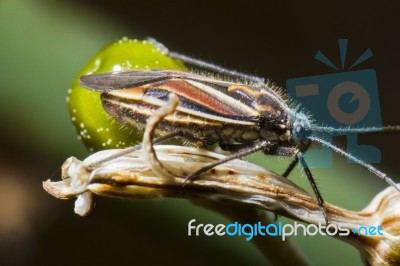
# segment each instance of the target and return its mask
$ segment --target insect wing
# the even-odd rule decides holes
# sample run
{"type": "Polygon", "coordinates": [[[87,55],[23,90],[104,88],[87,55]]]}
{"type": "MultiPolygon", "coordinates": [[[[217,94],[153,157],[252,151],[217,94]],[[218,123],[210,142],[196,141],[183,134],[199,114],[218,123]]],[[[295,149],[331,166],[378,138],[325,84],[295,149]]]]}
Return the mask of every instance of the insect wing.
{"type": "MultiPolygon", "coordinates": [[[[180,113],[203,118],[212,121],[219,121],[225,123],[232,123],[238,125],[254,125],[256,118],[260,113],[249,105],[252,100],[251,95],[243,95],[243,91],[237,88],[243,85],[201,76],[194,74],[185,72],[165,70],[148,70],[146,71],[113,72],[95,75],[90,75],[81,77],[81,85],[90,89],[103,92],[103,104],[106,102],[116,105],[119,101],[126,109],[129,106],[139,105],[132,115],[138,114],[139,109],[146,110],[154,110],[165,104],[169,93],[175,93],[181,101],[181,106],[177,109],[180,113]]],[[[114,113],[113,116],[119,116],[114,113]]],[[[110,109],[105,106],[106,110],[110,109]]]]}
{"type": "Polygon", "coordinates": [[[114,90],[135,87],[143,85],[162,80],[167,78],[167,74],[162,71],[130,71],[126,72],[111,72],[99,74],[89,75],[85,75],[80,77],[80,84],[84,87],[93,90],[101,92],[106,92],[114,90]]]}

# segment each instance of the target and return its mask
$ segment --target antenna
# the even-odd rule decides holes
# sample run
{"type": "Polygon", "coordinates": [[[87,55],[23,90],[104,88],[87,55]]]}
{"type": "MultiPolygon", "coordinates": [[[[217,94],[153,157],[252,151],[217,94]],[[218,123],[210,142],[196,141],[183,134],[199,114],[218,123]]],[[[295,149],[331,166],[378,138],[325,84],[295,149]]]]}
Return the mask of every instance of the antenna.
{"type": "Polygon", "coordinates": [[[322,145],[330,148],[337,153],[342,155],[365,168],[386,182],[400,192],[400,189],[393,180],[384,173],[379,170],[371,165],[366,163],[341,149],[338,147],[322,139],[315,137],[309,137],[310,140],[322,144],[322,145]]]}
{"type": "Polygon", "coordinates": [[[373,127],[351,128],[339,128],[320,126],[312,126],[311,128],[312,132],[323,133],[325,133],[331,135],[344,135],[353,133],[362,134],[381,133],[396,132],[400,132],[400,126],[393,126],[377,127],[373,127]]]}

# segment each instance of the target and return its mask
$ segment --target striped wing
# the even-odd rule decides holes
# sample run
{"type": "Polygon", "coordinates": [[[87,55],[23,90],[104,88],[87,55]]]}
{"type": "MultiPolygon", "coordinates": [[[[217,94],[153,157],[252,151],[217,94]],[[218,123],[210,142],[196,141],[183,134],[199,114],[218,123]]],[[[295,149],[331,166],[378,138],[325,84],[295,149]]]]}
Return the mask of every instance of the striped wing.
{"type": "Polygon", "coordinates": [[[256,96],[247,92],[252,89],[244,85],[215,79],[186,72],[163,70],[148,70],[146,71],[114,72],[95,75],[81,76],[81,83],[84,87],[104,93],[102,98],[105,109],[113,116],[120,120],[123,115],[130,109],[130,117],[141,121],[148,117],[154,110],[166,103],[169,93],[175,93],[179,98],[181,103],[176,114],[168,118],[175,124],[179,122],[199,125],[214,124],[255,126],[260,113],[252,105],[256,96]],[[118,110],[117,106],[124,109],[124,111],[118,110]]]}

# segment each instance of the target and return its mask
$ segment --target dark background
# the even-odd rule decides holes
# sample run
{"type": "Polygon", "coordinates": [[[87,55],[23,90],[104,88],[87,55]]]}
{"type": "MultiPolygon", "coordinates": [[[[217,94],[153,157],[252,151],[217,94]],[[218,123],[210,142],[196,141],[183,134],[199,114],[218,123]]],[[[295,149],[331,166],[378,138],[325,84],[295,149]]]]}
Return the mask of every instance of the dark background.
{"type": "MultiPolygon", "coordinates": [[[[336,1],[331,5],[324,2],[276,1],[213,2],[201,1],[89,1],[3,0],[0,4],[0,125],[0,265],[93,264],[163,264],[170,265],[265,264],[265,260],[252,245],[241,238],[196,238],[187,236],[187,222],[193,218],[203,223],[228,223],[223,217],[194,206],[183,200],[138,200],[98,199],[97,210],[90,218],[81,218],[73,213],[73,202],[57,200],[46,194],[40,184],[48,178],[59,179],[59,167],[68,156],[83,158],[89,154],[78,141],[68,115],[65,99],[67,91],[76,74],[89,58],[107,44],[124,36],[135,38],[151,36],[163,43],[170,49],[238,70],[269,78],[283,86],[288,78],[334,73],[332,69],[313,59],[317,50],[322,50],[335,64],[339,62],[337,38],[349,38],[347,62],[352,62],[369,47],[375,56],[354,69],[375,69],[377,74],[383,123],[389,125],[400,124],[399,111],[399,7],[392,3],[365,1],[356,2],[336,1]]],[[[362,209],[377,192],[386,187],[385,183],[356,166],[347,164],[343,158],[335,157],[333,169],[314,171],[326,200],[354,210],[362,209]]],[[[293,239],[315,265],[360,264],[358,251],[333,239],[313,237],[298,237],[293,239]]],[[[361,142],[378,146],[382,153],[382,163],[376,166],[396,178],[399,171],[398,158],[399,136],[393,135],[361,137],[361,142]]],[[[308,186],[302,174],[298,173],[291,179],[304,187],[308,186]]]]}

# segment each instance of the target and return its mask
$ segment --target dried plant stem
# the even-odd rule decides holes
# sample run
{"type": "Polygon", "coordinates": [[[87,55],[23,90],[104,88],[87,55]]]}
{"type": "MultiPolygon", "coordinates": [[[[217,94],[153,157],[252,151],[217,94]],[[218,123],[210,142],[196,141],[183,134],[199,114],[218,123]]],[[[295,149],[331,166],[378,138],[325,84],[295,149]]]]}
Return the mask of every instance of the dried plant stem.
{"type": "MultiPolygon", "coordinates": [[[[121,150],[101,151],[87,158],[82,162],[72,157],[66,161],[62,167],[64,179],[58,182],[47,181],[43,183],[44,188],[53,196],[64,199],[79,196],[74,210],[81,215],[85,215],[91,210],[92,202],[91,193],[105,196],[129,198],[158,198],[163,197],[186,198],[192,200],[202,200],[201,205],[223,214],[233,220],[251,223],[266,220],[265,209],[294,219],[317,225],[325,225],[325,219],[315,198],[285,178],[256,165],[236,159],[217,166],[204,174],[198,179],[190,181],[183,189],[185,177],[203,167],[224,158],[224,155],[196,148],[166,145],[153,145],[150,138],[144,138],[148,140],[142,144],[147,160],[143,158],[142,150],[135,150],[128,154],[121,155],[121,150]],[[109,160],[101,160],[105,158],[113,158],[109,160]]],[[[373,226],[380,225],[383,229],[383,235],[373,236],[353,234],[335,237],[352,245],[359,249],[364,262],[369,265],[400,265],[400,193],[391,187],[377,195],[374,199],[364,210],[357,212],[346,210],[328,203],[325,204],[330,224],[351,230],[357,229],[361,226],[373,226]]],[[[257,237],[252,241],[262,253],[275,265],[308,265],[307,261],[298,252],[295,247],[274,237],[257,237]]]]}

